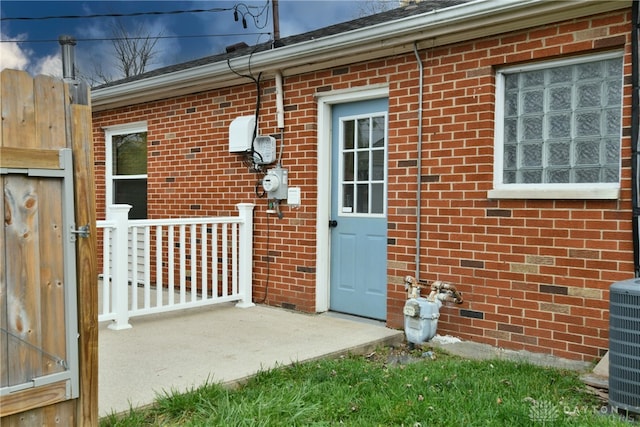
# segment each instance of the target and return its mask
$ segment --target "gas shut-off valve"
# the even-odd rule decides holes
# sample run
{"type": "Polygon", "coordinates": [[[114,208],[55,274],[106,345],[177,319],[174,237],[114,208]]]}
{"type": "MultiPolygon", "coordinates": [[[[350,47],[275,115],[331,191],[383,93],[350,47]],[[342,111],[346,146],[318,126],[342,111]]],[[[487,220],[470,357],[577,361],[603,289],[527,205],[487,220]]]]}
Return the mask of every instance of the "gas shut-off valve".
{"type": "Polygon", "coordinates": [[[262,185],[267,194],[268,198],[271,199],[283,200],[287,199],[288,189],[288,170],[278,166],[278,167],[268,170],[262,181],[262,185]]]}

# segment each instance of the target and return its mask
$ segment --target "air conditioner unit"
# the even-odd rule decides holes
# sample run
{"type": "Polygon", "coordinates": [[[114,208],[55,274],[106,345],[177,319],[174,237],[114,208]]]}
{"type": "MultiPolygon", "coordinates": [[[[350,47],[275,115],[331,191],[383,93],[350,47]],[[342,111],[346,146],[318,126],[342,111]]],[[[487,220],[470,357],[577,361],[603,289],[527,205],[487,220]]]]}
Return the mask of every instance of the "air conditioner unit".
{"type": "Polygon", "coordinates": [[[610,315],[609,338],[609,404],[617,412],[622,410],[628,413],[640,414],[640,279],[632,279],[614,283],[610,288],[610,315]]]}

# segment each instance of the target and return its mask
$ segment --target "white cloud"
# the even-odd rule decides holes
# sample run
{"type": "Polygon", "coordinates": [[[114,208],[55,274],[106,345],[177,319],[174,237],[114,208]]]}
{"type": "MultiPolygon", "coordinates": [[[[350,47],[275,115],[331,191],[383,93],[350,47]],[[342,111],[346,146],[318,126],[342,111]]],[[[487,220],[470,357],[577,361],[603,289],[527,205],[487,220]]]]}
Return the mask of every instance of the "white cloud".
{"type": "Polygon", "coordinates": [[[3,41],[0,45],[0,70],[5,69],[13,69],[26,71],[33,76],[41,74],[58,77],[62,77],[62,70],[60,54],[47,55],[43,57],[35,58],[34,52],[30,49],[23,47],[20,42],[29,38],[24,34],[12,38],[2,34],[1,37],[3,41]],[[7,43],[3,40],[9,40],[7,43]]]}
{"type": "Polygon", "coordinates": [[[34,75],[42,74],[56,77],[61,78],[62,76],[62,67],[61,54],[56,54],[54,55],[48,55],[42,58],[39,58],[36,64],[31,67],[34,75]]]}
{"type": "Polygon", "coordinates": [[[27,49],[22,48],[19,43],[24,37],[24,36],[13,38],[8,37],[3,34],[0,34],[3,41],[0,45],[0,70],[5,68],[21,70],[26,70],[29,64],[29,59],[31,52],[27,49]],[[8,42],[4,42],[4,40],[9,40],[8,42]]]}

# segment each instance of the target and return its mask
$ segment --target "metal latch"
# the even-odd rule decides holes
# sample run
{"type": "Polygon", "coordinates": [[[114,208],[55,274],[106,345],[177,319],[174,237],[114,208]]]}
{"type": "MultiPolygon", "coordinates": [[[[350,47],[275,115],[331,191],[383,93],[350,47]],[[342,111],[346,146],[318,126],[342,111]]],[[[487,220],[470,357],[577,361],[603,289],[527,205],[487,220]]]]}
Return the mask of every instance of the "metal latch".
{"type": "Polygon", "coordinates": [[[71,235],[70,238],[72,242],[76,242],[76,236],[78,236],[82,238],[88,238],[90,234],[90,228],[89,224],[85,224],[87,225],[82,226],[77,229],[76,229],[72,227],[70,231],[71,235]]]}

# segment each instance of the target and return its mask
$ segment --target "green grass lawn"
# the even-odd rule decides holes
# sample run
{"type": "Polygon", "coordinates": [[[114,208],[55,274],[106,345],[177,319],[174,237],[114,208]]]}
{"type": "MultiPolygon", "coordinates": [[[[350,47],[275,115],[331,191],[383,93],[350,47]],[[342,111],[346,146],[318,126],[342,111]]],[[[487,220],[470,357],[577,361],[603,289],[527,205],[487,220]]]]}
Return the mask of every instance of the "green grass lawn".
{"type": "Polygon", "coordinates": [[[245,384],[235,389],[229,389],[217,384],[207,383],[186,393],[168,392],[158,398],[154,406],[143,410],[131,410],[127,415],[106,417],[100,422],[102,426],[334,426],[522,426],[620,426],[629,424],[611,415],[601,415],[607,403],[589,393],[575,372],[540,367],[525,363],[498,360],[486,361],[467,360],[440,352],[428,353],[419,349],[399,354],[384,347],[368,356],[353,356],[302,363],[261,372],[245,384]]]}

